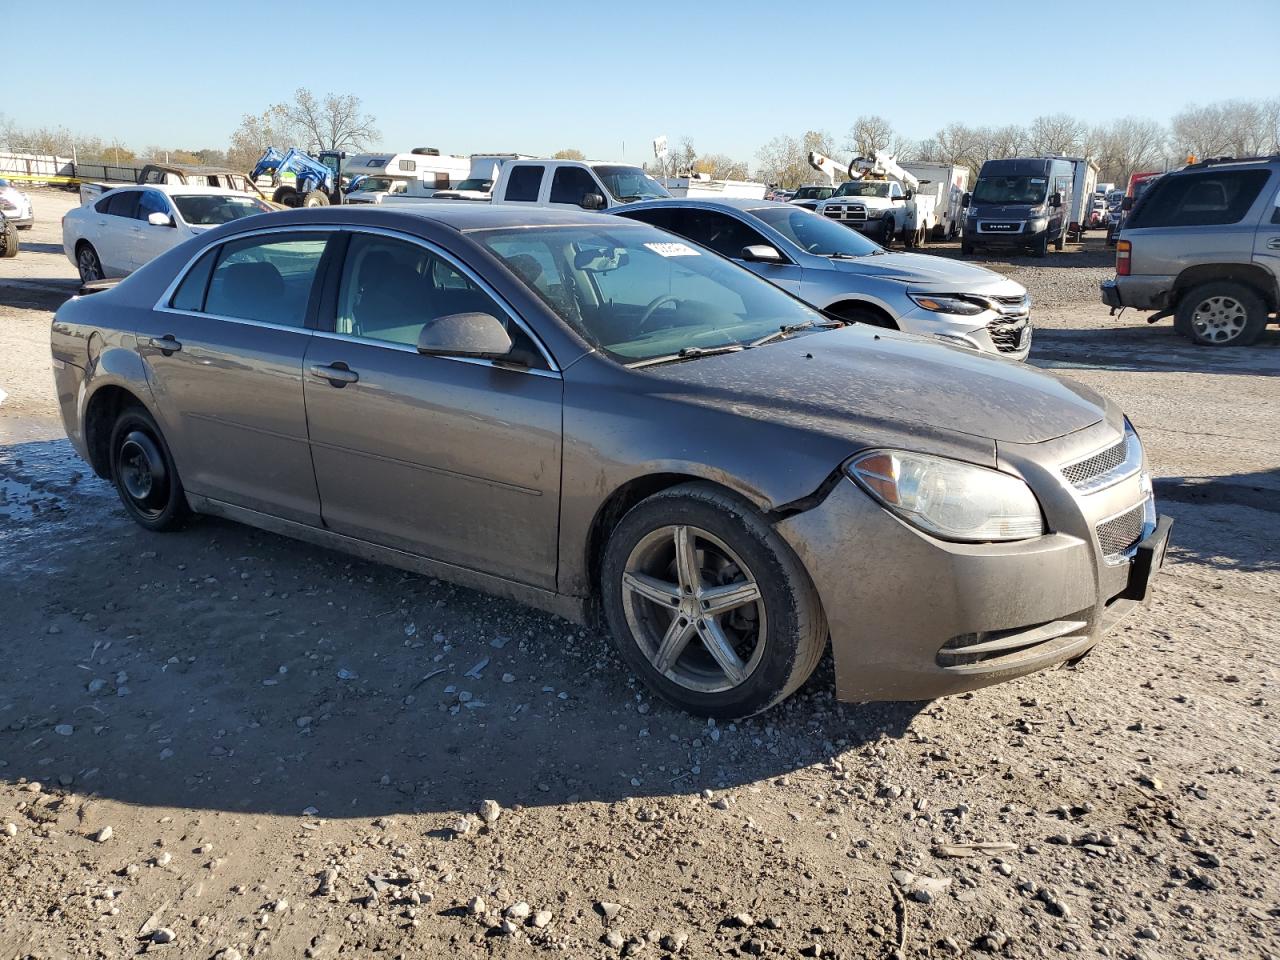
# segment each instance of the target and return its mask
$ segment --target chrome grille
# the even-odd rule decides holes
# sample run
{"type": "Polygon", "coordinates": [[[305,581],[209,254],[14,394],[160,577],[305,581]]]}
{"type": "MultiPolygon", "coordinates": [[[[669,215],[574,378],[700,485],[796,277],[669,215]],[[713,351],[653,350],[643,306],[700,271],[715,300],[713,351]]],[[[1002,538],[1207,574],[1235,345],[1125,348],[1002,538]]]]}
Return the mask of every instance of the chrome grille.
{"type": "Polygon", "coordinates": [[[987,327],[990,338],[998,351],[1006,353],[1018,351],[1021,342],[1022,332],[1026,325],[1025,319],[1018,317],[1001,317],[991,321],[987,327]]]}
{"type": "Polygon", "coordinates": [[[865,221],[867,217],[865,205],[861,204],[842,204],[840,205],[828,205],[823,208],[823,214],[830,218],[844,220],[852,220],[865,221]]]}
{"type": "Polygon", "coordinates": [[[1100,546],[1105,559],[1113,562],[1124,557],[1142,538],[1144,528],[1146,507],[1145,502],[1136,505],[1129,510],[1097,525],[1096,531],[1100,546]]]}
{"type": "Polygon", "coordinates": [[[1097,477],[1119,468],[1125,462],[1127,454],[1127,440],[1123,437],[1119,442],[1084,460],[1063,467],[1061,471],[1066,480],[1074,486],[1079,486],[1097,477]]]}

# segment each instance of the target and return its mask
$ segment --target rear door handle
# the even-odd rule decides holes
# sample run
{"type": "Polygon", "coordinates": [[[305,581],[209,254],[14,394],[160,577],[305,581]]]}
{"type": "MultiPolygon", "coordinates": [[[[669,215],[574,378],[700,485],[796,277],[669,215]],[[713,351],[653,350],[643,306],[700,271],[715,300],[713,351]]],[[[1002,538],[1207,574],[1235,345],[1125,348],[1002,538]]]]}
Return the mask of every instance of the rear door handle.
{"type": "Polygon", "coordinates": [[[149,345],[154,349],[160,350],[165,356],[169,356],[181,350],[183,346],[181,342],[177,341],[170,333],[161,338],[150,338],[149,345]]]}
{"type": "Polygon", "coordinates": [[[1280,237],[1275,237],[1277,238],[1272,238],[1267,241],[1267,247],[1270,249],[1280,249],[1280,237]]]}
{"type": "Polygon", "coordinates": [[[349,369],[345,363],[337,362],[330,365],[315,364],[310,366],[309,373],[315,378],[327,381],[332,386],[340,388],[350,383],[358,382],[359,376],[357,372],[349,369]]]}

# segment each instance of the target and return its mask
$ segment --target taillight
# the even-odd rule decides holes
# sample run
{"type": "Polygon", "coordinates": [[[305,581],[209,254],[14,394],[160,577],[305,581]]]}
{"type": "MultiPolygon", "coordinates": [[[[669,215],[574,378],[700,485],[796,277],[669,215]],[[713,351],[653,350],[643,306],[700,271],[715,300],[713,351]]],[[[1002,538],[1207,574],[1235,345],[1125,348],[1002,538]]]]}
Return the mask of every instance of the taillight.
{"type": "Polygon", "coordinates": [[[1117,241],[1116,252],[1116,272],[1117,276],[1129,276],[1130,274],[1132,245],[1130,241],[1124,240],[1117,241]]]}

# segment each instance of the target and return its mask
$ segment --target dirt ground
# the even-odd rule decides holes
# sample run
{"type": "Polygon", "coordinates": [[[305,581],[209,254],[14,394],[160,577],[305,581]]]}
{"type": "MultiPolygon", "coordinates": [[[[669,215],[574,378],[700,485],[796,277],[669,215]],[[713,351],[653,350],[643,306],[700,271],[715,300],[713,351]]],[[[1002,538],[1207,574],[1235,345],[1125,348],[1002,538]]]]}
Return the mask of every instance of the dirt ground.
{"type": "Polygon", "coordinates": [[[76,285],[61,248],[59,218],[75,199],[54,191],[35,193],[37,222],[19,258],[0,267],[0,518],[0,957],[470,957],[893,957],[1097,955],[1118,958],[1280,958],[1280,651],[1280,331],[1251,349],[1198,349],[1137,315],[1110,318],[1095,292],[1111,261],[1100,241],[1046,259],[994,264],[1031,288],[1037,332],[1031,362],[1084,381],[1121,402],[1149,446],[1161,510],[1175,517],[1174,548],[1155,597],[1080,664],[939,702],[861,706],[835,703],[828,664],[787,704],[749,722],[712,725],[653,702],[622,667],[603,636],[505,602],[220,521],[204,520],[178,535],[150,536],[125,519],[112,490],[70,452],[54,401],[48,355],[49,316],[76,285]]]}

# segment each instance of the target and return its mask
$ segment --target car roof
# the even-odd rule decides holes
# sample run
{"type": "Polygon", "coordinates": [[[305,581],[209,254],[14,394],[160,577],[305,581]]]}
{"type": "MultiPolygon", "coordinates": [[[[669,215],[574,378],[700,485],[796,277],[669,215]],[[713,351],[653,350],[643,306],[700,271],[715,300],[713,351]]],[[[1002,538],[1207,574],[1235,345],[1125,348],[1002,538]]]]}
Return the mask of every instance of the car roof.
{"type": "Polygon", "coordinates": [[[275,222],[294,223],[343,223],[377,225],[404,218],[420,219],[449,227],[460,232],[516,227],[561,226],[598,226],[606,223],[612,227],[619,223],[618,219],[589,211],[558,210],[513,204],[489,204],[460,200],[442,200],[438,202],[413,203],[355,204],[294,209],[266,215],[275,222]]]}
{"type": "Polygon", "coordinates": [[[633,209],[657,209],[665,207],[692,207],[701,209],[720,210],[726,209],[747,213],[773,208],[796,210],[795,206],[786,202],[747,198],[728,197],[711,199],[701,198],[666,198],[630,203],[616,209],[612,212],[622,212],[633,209]]]}
{"type": "Polygon", "coordinates": [[[228,188],[200,185],[192,185],[149,183],[147,184],[121,184],[103,193],[129,189],[138,190],[151,189],[170,195],[190,195],[194,194],[236,196],[252,196],[252,194],[228,188]]]}

